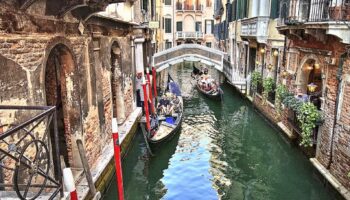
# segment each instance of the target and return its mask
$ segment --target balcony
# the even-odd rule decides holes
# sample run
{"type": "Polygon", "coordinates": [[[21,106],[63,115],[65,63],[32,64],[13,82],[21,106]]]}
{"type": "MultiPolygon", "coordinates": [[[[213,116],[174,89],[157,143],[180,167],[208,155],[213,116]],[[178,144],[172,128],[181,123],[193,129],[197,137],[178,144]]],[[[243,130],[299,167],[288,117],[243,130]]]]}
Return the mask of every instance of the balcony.
{"type": "Polygon", "coordinates": [[[186,4],[187,3],[183,4],[181,2],[177,2],[176,5],[176,11],[180,11],[182,12],[187,11],[191,11],[202,12],[203,10],[203,5],[199,4],[198,5],[186,4]]]}
{"type": "MultiPolygon", "coordinates": [[[[325,30],[324,34],[328,34],[336,36],[341,39],[343,43],[347,43],[350,44],[350,40],[348,36],[350,33],[349,29],[350,23],[350,0],[283,0],[281,4],[281,13],[280,18],[278,22],[278,29],[282,34],[286,34],[285,30],[305,29],[305,33],[313,35],[316,29],[321,29],[325,30]]],[[[292,31],[293,35],[296,31],[292,31]]]]}
{"type": "Polygon", "coordinates": [[[176,32],[176,38],[177,40],[182,39],[184,40],[189,39],[193,39],[197,40],[199,39],[203,39],[204,35],[202,32],[186,32],[178,31],[180,32],[176,32]]]}
{"type": "Polygon", "coordinates": [[[241,37],[251,37],[256,38],[256,40],[260,43],[265,43],[267,42],[268,34],[268,28],[269,18],[268,16],[260,17],[261,16],[247,19],[243,19],[241,22],[242,26],[241,31],[241,37]]]}

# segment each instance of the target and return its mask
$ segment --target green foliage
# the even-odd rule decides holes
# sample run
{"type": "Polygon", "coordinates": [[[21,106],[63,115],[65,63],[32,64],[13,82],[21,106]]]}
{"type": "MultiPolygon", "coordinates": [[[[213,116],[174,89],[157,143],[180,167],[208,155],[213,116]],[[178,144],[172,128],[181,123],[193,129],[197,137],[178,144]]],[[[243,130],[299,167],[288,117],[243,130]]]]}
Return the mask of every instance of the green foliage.
{"type": "Polygon", "coordinates": [[[288,92],[283,100],[283,103],[286,107],[291,109],[296,112],[298,112],[303,103],[296,98],[295,98],[293,94],[289,93],[288,92]]]}
{"type": "Polygon", "coordinates": [[[280,115],[282,110],[281,107],[281,105],[284,99],[288,94],[288,90],[286,86],[282,84],[278,84],[280,85],[277,85],[276,90],[275,107],[278,114],[280,115]]]}
{"type": "Polygon", "coordinates": [[[277,99],[281,100],[279,101],[282,102],[284,98],[288,95],[288,90],[286,86],[282,84],[278,84],[280,85],[277,85],[276,90],[276,99],[277,99]]]}
{"type": "Polygon", "coordinates": [[[273,89],[274,83],[274,79],[270,77],[266,78],[263,81],[263,103],[266,102],[269,92],[271,92],[273,89]]]}
{"type": "Polygon", "coordinates": [[[259,83],[260,82],[261,82],[262,77],[260,73],[256,71],[254,71],[253,73],[252,71],[251,80],[251,84],[254,90],[256,90],[259,83]]]}
{"type": "Polygon", "coordinates": [[[305,103],[302,103],[297,113],[297,118],[298,120],[301,124],[302,134],[302,138],[301,145],[306,146],[312,146],[312,138],[313,130],[316,126],[316,122],[321,118],[321,116],[315,105],[309,102],[305,103]]]}

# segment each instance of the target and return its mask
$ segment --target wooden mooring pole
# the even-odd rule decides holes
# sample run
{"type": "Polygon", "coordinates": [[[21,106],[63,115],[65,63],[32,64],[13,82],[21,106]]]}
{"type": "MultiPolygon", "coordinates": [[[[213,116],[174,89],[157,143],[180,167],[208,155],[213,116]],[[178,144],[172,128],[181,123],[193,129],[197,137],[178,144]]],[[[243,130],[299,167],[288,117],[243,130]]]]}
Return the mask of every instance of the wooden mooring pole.
{"type": "Polygon", "coordinates": [[[115,164],[116,176],[118,195],[118,200],[124,200],[124,195],[123,180],[122,173],[121,158],[120,147],[118,129],[117,120],[118,119],[114,118],[112,120],[112,132],[113,138],[114,154],[115,164]]]}

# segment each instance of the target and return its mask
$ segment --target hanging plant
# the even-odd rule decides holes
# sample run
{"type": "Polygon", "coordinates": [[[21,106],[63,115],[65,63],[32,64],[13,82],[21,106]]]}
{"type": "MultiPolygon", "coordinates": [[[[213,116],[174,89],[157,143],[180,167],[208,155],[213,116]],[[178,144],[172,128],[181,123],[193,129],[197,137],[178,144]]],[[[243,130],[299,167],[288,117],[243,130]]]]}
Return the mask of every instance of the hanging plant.
{"type": "Polygon", "coordinates": [[[265,103],[268,97],[269,91],[270,93],[273,89],[274,81],[274,79],[270,77],[266,78],[263,81],[263,104],[265,103]]]}
{"type": "Polygon", "coordinates": [[[300,144],[300,145],[307,146],[312,146],[313,144],[312,137],[313,139],[313,131],[316,126],[316,122],[320,120],[321,116],[315,105],[309,102],[305,103],[302,103],[298,110],[297,114],[297,118],[300,123],[300,126],[302,130],[302,140],[300,144]]]}
{"type": "Polygon", "coordinates": [[[258,86],[259,82],[261,82],[262,77],[260,73],[256,71],[254,71],[253,73],[252,71],[251,79],[251,83],[253,90],[257,91],[256,90],[258,86]]]}
{"type": "Polygon", "coordinates": [[[282,101],[285,106],[290,109],[296,112],[298,112],[303,103],[297,99],[296,99],[292,93],[287,93],[282,101]]]}
{"type": "Polygon", "coordinates": [[[276,111],[280,116],[282,109],[282,103],[284,99],[288,94],[288,90],[286,86],[282,84],[278,84],[280,85],[277,85],[276,90],[275,107],[276,111]]]}

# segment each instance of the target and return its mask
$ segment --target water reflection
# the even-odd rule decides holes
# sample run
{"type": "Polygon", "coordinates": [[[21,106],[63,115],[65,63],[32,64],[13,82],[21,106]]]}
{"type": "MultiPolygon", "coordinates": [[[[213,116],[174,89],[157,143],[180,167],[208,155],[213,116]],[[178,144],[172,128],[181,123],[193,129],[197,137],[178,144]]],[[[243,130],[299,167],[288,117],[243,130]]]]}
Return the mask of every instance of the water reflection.
{"type": "MultiPolygon", "coordinates": [[[[248,200],[252,199],[293,200],[297,199],[316,200],[336,199],[335,194],[330,192],[313,176],[314,170],[309,162],[295,146],[290,144],[260,116],[256,113],[249,103],[245,101],[228,86],[224,86],[224,102],[222,103],[205,98],[193,89],[194,85],[190,77],[191,67],[180,67],[174,78],[179,80],[185,99],[185,113],[181,132],[168,143],[164,144],[161,148],[155,150],[156,156],[149,159],[141,135],[137,136],[135,143],[123,165],[126,194],[126,199],[132,200],[145,199],[162,199],[173,200],[202,199],[206,200],[217,199],[248,200]]],[[[115,185],[114,184],[105,199],[115,199],[115,185]]],[[[174,70],[170,70],[170,74],[175,74],[174,70]]]]}

